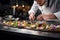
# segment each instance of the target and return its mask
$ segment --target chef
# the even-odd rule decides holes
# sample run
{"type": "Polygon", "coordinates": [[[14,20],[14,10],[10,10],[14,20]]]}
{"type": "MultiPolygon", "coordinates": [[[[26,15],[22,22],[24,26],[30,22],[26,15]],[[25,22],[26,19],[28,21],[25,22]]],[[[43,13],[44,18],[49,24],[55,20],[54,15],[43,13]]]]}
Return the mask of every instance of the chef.
{"type": "Polygon", "coordinates": [[[37,20],[47,20],[52,19],[56,19],[60,20],[60,7],[59,3],[60,5],[60,0],[34,0],[34,2],[31,8],[28,12],[29,14],[29,18],[30,20],[34,20],[35,19],[35,15],[38,9],[41,11],[40,15],[37,16],[37,20]]]}

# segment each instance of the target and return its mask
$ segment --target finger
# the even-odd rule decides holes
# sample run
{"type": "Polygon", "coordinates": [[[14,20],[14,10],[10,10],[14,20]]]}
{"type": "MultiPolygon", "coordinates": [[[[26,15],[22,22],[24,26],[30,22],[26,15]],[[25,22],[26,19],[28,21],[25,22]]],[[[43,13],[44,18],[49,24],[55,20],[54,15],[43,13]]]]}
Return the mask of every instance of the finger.
{"type": "Polygon", "coordinates": [[[29,15],[29,20],[31,20],[31,17],[29,15]]]}
{"type": "Polygon", "coordinates": [[[32,21],[34,21],[35,17],[34,15],[32,18],[32,21]]]}
{"type": "Polygon", "coordinates": [[[35,19],[31,16],[29,18],[30,21],[35,19]]]}

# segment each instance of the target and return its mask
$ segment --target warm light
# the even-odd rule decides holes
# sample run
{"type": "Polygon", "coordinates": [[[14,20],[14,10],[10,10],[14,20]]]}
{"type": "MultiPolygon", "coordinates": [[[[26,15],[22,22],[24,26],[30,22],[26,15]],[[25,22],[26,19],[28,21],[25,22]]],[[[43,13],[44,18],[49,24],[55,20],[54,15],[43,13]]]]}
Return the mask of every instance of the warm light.
{"type": "Polygon", "coordinates": [[[24,7],[24,5],[21,6],[24,7]]]}
{"type": "Polygon", "coordinates": [[[18,7],[18,4],[15,6],[18,7]]]}
{"type": "Polygon", "coordinates": [[[15,4],[13,7],[12,5],[12,8],[16,8],[15,4]]]}

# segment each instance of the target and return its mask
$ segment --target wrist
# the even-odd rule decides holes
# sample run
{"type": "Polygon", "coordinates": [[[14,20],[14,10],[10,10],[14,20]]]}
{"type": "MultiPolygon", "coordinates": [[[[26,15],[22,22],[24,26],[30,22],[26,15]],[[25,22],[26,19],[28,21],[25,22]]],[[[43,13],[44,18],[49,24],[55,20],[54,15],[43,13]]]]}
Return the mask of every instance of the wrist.
{"type": "Polygon", "coordinates": [[[35,14],[34,13],[30,13],[30,16],[34,16],[35,14]]]}

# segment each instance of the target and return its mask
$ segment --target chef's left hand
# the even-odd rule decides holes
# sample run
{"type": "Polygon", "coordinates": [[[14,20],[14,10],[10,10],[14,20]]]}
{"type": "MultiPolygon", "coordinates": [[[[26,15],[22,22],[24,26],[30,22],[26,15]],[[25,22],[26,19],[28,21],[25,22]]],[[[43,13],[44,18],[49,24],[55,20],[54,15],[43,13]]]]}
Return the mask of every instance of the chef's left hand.
{"type": "Polygon", "coordinates": [[[42,21],[43,19],[42,14],[41,14],[37,16],[37,20],[38,20],[42,21]]]}
{"type": "Polygon", "coordinates": [[[44,20],[54,19],[58,19],[57,18],[54,14],[42,14],[44,20]]]}

